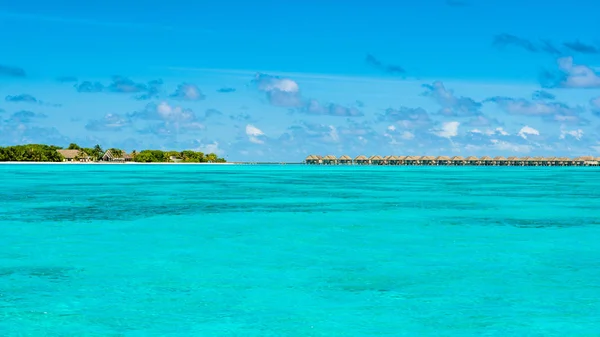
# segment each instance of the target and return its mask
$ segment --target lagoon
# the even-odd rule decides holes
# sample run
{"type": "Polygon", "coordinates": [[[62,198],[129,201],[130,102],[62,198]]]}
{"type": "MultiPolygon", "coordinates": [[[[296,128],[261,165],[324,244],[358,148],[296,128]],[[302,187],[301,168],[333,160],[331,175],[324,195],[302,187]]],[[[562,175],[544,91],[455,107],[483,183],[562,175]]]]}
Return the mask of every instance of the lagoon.
{"type": "Polygon", "coordinates": [[[198,165],[7,165],[0,165],[0,331],[1,336],[483,336],[595,336],[600,334],[600,267],[600,168],[592,167],[393,167],[198,165]]]}

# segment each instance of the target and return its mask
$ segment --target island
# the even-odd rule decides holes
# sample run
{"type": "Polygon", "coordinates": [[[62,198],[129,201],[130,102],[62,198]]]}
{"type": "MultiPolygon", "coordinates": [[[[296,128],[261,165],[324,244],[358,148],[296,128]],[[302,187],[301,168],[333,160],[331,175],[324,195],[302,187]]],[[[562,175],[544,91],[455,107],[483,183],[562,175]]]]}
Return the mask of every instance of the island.
{"type": "Polygon", "coordinates": [[[119,163],[135,162],[136,163],[225,163],[226,160],[213,153],[206,154],[201,152],[191,150],[177,151],[149,150],[144,150],[138,151],[134,150],[129,153],[121,149],[111,148],[104,150],[99,144],[91,148],[82,147],[72,142],[67,148],[52,145],[36,144],[16,145],[12,146],[0,147],[0,162],[60,162],[83,163],[100,163],[104,162],[119,163]]]}

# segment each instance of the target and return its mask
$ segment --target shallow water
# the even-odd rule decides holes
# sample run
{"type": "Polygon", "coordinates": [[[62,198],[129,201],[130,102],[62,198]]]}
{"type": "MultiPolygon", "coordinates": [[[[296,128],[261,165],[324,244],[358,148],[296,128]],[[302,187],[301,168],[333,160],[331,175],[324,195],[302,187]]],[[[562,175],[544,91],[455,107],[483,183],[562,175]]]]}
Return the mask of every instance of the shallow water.
{"type": "Polygon", "coordinates": [[[600,168],[413,167],[374,167],[95,165],[0,165],[0,332],[1,336],[486,336],[599,336],[600,330],[600,168]]]}

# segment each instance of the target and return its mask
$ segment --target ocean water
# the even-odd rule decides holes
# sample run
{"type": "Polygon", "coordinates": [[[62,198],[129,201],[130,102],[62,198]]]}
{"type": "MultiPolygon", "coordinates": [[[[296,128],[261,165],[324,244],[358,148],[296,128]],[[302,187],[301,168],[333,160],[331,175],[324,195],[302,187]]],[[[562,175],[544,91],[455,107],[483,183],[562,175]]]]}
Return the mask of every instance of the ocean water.
{"type": "Polygon", "coordinates": [[[8,336],[434,336],[600,336],[600,168],[412,167],[211,166],[189,165],[0,165],[0,336],[8,336]]]}

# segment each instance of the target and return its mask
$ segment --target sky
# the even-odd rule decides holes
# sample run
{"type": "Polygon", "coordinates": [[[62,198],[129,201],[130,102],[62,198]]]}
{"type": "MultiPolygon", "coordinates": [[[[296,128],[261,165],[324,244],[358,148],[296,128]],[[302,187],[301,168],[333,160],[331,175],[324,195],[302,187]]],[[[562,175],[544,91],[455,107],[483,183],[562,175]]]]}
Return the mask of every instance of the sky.
{"type": "Polygon", "coordinates": [[[558,1],[477,0],[363,1],[266,1],[159,1],[107,0],[100,2],[22,0],[18,1],[0,0],[0,146],[31,143],[115,147],[128,151],[148,149],[179,150],[189,149],[216,153],[230,161],[301,161],[308,155],[381,155],[600,156],[600,22],[596,18],[600,5],[588,0],[558,1]]]}

